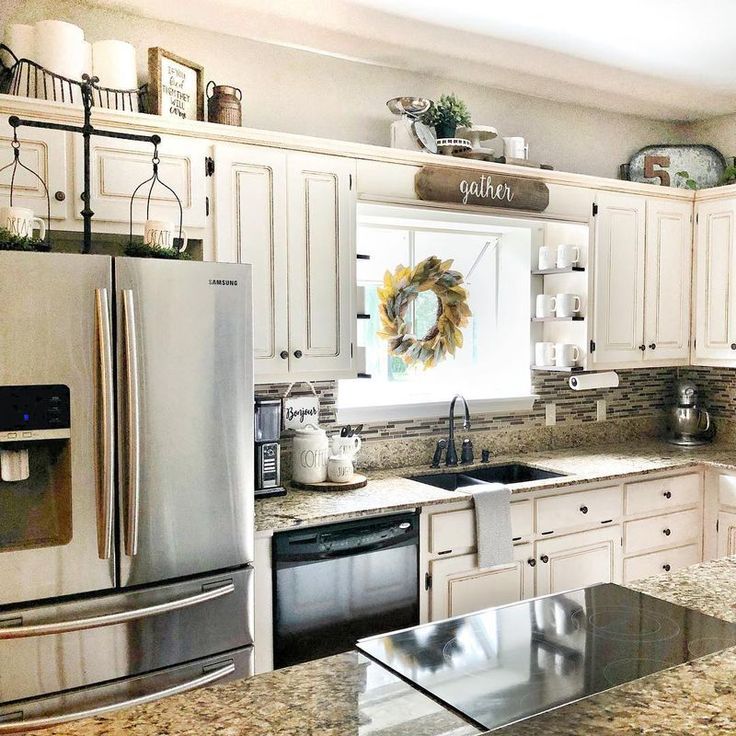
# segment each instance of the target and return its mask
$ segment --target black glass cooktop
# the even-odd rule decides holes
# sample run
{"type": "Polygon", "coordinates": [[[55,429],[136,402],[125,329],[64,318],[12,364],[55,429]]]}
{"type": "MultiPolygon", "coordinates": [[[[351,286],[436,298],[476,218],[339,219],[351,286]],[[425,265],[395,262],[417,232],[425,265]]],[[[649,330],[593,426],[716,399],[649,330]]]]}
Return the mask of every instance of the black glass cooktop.
{"type": "Polygon", "coordinates": [[[603,585],[523,602],[360,641],[357,648],[414,685],[486,729],[502,727],[636,679],[736,645],[736,625],[612,584],[603,585]]]}

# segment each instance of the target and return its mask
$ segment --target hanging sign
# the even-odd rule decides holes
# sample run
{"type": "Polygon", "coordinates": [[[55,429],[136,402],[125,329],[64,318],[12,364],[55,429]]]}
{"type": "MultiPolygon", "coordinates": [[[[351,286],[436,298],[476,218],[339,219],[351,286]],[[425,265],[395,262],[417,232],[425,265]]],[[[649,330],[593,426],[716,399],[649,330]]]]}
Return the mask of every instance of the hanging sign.
{"type": "Polygon", "coordinates": [[[549,189],[545,183],[537,180],[510,176],[471,169],[434,166],[425,166],[415,175],[415,192],[420,200],[441,202],[540,212],[544,211],[549,203],[549,189]]]}
{"type": "Polygon", "coordinates": [[[311,390],[311,394],[295,396],[291,396],[291,391],[296,382],[290,384],[282,400],[282,422],[284,430],[298,429],[310,424],[318,427],[320,405],[319,398],[312,384],[307,381],[306,383],[311,390]]]}

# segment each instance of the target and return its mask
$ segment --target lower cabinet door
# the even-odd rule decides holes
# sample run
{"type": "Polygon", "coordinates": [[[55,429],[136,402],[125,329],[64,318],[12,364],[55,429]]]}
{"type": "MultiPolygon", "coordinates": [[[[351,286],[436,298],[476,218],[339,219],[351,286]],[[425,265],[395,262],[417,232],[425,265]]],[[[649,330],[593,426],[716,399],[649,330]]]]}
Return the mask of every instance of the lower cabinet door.
{"type": "Polygon", "coordinates": [[[536,559],[535,573],[537,597],[601,583],[620,582],[622,577],[621,525],[614,526],[543,540],[536,543],[536,559]]]}
{"type": "Polygon", "coordinates": [[[532,558],[533,548],[531,544],[519,544],[514,546],[514,563],[488,568],[477,568],[477,554],[468,554],[429,562],[432,581],[430,593],[430,620],[437,620],[469,613],[487,608],[508,604],[532,597],[534,593],[534,583],[533,566],[528,563],[532,558]]]}
{"type": "Polygon", "coordinates": [[[718,552],[718,557],[736,555],[736,513],[724,512],[718,513],[718,532],[717,536],[718,552]]]}

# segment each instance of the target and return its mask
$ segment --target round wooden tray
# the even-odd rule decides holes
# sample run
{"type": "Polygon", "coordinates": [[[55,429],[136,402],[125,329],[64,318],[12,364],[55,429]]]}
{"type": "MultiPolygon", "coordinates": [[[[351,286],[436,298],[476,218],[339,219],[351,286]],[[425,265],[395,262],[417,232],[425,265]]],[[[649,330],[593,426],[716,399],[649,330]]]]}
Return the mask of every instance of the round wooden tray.
{"type": "Polygon", "coordinates": [[[336,483],[329,481],[318,483],[308,484],[291,481],[290,485],[297,489],[312,491],[344,491],[355,490],[366,486],[368,481],[366,476],[356,473],[352,481],[345,483],[336,483]]]}

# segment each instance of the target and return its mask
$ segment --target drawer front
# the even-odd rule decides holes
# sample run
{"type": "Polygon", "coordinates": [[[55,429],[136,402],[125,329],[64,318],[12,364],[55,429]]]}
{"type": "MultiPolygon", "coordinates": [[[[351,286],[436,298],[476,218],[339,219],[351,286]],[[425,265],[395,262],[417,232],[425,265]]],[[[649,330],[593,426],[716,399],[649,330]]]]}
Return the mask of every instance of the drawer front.
{"type": "Polygon", "coordinates": [[[700,475],[696,473],[625,484],[625,514],[630,515],[652,512],[666,513],[671,509],[681,507],[695,506],[699,504],[701,493],[700,475]]]}
{"type": "Polygon", "coordinates": [[[663,547],[677,547],[692,543],[696,543],[700,540],[702,533],[702,519],[699,509],[685,511],[628,522],[624,523],[624,551],[625,555],[641,553],[663,547]]]}
{"type": "Polygon", "coordinates": [[[722,505],[736,508],[736,476],[721,474],[719,477],[718,483],[719,489],[719,503],[722,505]]]}
{"type": "Polygon", "coordinates": [[[574,527],[591,526],[618,519],[622,512],[622,493],[620,487],[614,486],[592,490],[570,493],[538,499],[536,508],[537,528],[538,533],[551,533],[574,527]]]}
{"type": "Polygon", "coordinates": [[[626,559],[624,563],[624,584],[643,578],[678,570],[697,563],[701,561],[700,545],[695,544],[657,552],[626,559]]]}
{"type": "MultiPolygon", "coordinates": [[[[434,554],[464,551],[476,548],[476,533],[475,510],[471,508],[464,510],[433,514],[430,518],[430,553],[434,554]]],[[[532,514],[532,500],[518,501],[511,504],[511,518],[512,532],[514,540],[519,540],[530,535],[533,531],[532,514]]]]}

